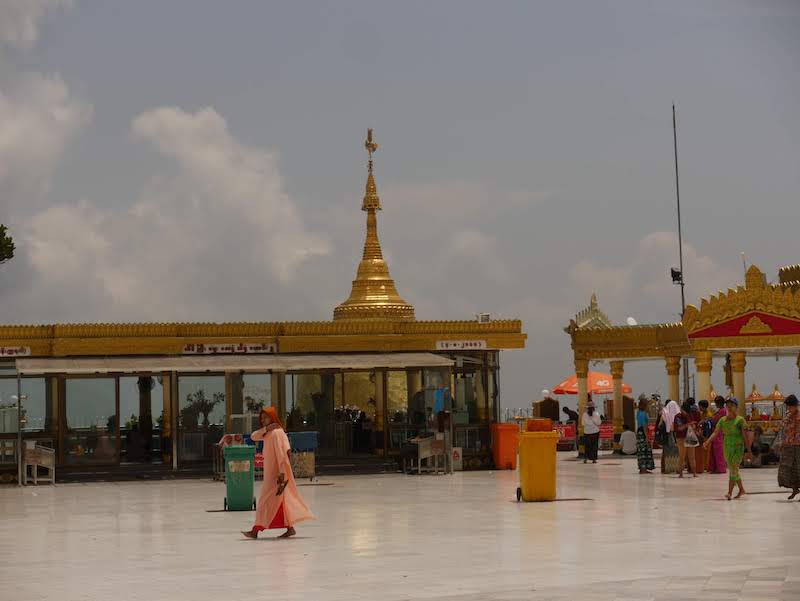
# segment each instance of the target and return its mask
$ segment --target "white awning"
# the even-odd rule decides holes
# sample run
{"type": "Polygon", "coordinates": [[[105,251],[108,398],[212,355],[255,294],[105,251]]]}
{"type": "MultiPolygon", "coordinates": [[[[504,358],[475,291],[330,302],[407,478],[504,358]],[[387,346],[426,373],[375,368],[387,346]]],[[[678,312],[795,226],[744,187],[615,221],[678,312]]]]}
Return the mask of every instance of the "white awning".
{"type": "Polygon", "coordinates": [[[22,375],[67,374],[143,373],[168,371],[181,372],[274,371],[364,370],[379,369],[432,368],[448,368],[455,362],[445,357],[430,353],[308,354],[216,355],[186,356],[108,357],[62,358],[16,358],[16,371],[22,375]]]}

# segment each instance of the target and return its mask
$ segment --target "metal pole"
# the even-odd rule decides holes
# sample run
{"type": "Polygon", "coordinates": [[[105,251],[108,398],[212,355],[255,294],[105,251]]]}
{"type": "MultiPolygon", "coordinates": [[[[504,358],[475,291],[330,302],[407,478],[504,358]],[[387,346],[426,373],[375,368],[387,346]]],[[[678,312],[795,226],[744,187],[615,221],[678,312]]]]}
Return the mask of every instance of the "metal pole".
{"type": "Polygon", "coordinates": [[[18,486],[23,486],[24,468],[22,441],[22,398],[21,375],[17,369],[17,394],[18,416],[17,450],[18,468],[18,486]]]}
{"type": "MultiPolygon", "coordinates": [[[[680,281],[681,297],[681,318],[683,319],[685,312],[685,288],[682,245],[682,228],[679,183],[678,158],[677,147],[677,131],[675,106],[673,102],[672,108],[675,173],[678,228],[679,256],[679,266],[681,277],[680,281]]],[[[688,358],[683,357],[683,385],[684,399],[689,398],[689,373],[688,375],[689,363],[688,358]]]]}

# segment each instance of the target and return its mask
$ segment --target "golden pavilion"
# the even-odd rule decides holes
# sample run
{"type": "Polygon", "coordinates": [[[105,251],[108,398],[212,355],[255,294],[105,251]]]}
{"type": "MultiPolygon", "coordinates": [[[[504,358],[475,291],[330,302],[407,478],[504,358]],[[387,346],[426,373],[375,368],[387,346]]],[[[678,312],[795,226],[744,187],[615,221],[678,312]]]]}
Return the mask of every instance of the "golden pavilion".
{"type": "Polygon", "coordinates": [[[779,400],[783,398],[777,387],[769,397],[754,396],[748,400],[746,385],[747,356],[793,357],[800,369],[800,264],[779,269],[777,282],[768,284],[766,276],[756,265],[747,268],[744,284],[701,300],[699,306],[687,305],[682,322],[639,325],[614,325],[600,309],[594,295],[588,307],[578,313],[565,329],[570,336],[579,388],[579,409],[582,414],[587,400],[587,376],[590,363],[608,362],[613,379],[614,396],[612,413],[615,429],[621,430],[623,417],[622,381],[626,364],[639,361],[663,361],[668,377],[668,399],[681,400],[680,374],[684,360],[692,361],[696,372],[696,398],[712,400],[715,395],[711,383],[711,372],[715,359],[723,367],[730,394],[745,404],[779,400]]]}
{"type": "Polygon", "coordinates": [[[454,446],[463,448],[465,468],[491,465],[489,425],[501,414],[498,384],[500,350],[524,348],[526,337],[520,320],[493,320],[485,314],[470,320],[418,321],[413,306],[400,296],[384,259],[378,235],[377,214],[382,208],[373,171],[373,154],[377,149],[370,129],[365,144],[369,157],[366,187],[361,209],[366,213],[366,233],[362,257],[348,298],[334,309],[331,322],[57,324],[0,326],[0,476],[14,477],[20,447],[34,442],[54,449],[59,474],[122,470],[130,466],[145,466],[164,471],[201,468],[210,465],[212,449],[224,433],[248,433],[257,428],[257,414],[262,406],[275,405],[290,431],[318,431],[319,458],[390,457],[411,437],[429,428],[437,400],[445,399],[452,412],[454,446]]]}

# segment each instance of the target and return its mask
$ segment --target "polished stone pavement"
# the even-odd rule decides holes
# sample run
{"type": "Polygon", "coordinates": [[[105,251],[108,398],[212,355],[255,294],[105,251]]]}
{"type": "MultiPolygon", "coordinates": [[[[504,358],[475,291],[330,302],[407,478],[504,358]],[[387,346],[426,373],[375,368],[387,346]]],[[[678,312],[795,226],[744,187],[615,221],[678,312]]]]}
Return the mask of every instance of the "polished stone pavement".
{"type": "Polygon", "coordinates": [[[561,453],[559,463],[559,502],[542,504],[513,502],[518,475],[511,472],[469,472],[446,476],[371,476],[331,477],[300,489],[320,520],[298,526],[299,537],[287,541],[243,539],[237,532],[248,527],[254,514],[212,511],[221,509],[225,485],[208,480],[77,484],[21,488],[0,486],[0,599],[4,601],[73,601],[117,599],[130,601],[260,599],[323,601],[429,599],[458,601],[539,599],[593,601],[756,599],[800,600],[800,505],[777,493],[776,469],[742,470],[746,485],[755,493],[739,501],[722,501],[727,476],[707,474],[695,480],[658,475],[637,476],[635,460],[607,457],[597,465],[583,465],[561,453]]]}

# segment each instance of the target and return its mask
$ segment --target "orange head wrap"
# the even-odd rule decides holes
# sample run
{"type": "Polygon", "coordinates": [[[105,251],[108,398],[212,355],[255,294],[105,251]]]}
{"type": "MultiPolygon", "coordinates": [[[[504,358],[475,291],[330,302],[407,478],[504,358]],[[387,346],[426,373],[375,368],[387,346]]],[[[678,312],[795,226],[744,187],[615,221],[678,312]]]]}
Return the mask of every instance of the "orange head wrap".
{"type": "Polygon", "coordinates": [[[271,422],[277,425],[282,429],[285,429],[281,421],[275,408],[270,406],[262,409],[260,413],[266,415],[270,418],[271,422]]]}

